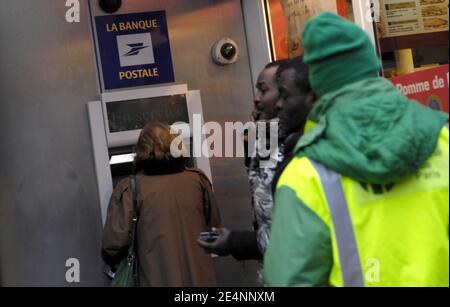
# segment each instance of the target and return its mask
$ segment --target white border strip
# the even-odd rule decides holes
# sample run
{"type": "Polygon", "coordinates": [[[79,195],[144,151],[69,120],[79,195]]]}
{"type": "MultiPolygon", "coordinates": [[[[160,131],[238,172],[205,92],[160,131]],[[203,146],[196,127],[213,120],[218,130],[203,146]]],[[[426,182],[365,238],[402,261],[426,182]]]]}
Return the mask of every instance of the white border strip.
{"type": "Polygon", "coordinates": [[[248,50],[250,67],[251,71],[253,84],[255,85],[259,74],[265,66],[271,61],[271,57],[269,37],[269,32],[267,25],[264,3],[265,0],[242,0],[242,6],[248,50]]]}

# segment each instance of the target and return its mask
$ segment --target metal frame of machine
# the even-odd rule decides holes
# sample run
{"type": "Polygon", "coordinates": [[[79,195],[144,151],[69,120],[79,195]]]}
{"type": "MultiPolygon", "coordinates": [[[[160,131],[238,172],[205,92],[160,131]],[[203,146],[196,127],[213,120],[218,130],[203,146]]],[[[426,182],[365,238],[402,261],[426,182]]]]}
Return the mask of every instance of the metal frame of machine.
{"type": "MultiPolygon", "coordinates": [[[[88,103],[88,109],[92,140],[95,165],[102,219],[103,224],[105,222],[107,209],[113,189],[113,181],[110,166],[109,149],[116,147],[135,145],[141,130],[133,130],[121,132],[111,133],[108,124],[107,103],[119,101],[132,101],[136,99],[148,98],[181,94],[186,94],[187,107],[189,114],[190,126],[192,132],[193,114],[201,114],[203,126],[203,114],[201,101],[200,90],[188,91],[187,85],[176,85],[170,86],[107,93],[102,95],[102,101],[93,101],[88,103]]],[[[212,182],[210,162],[208,157],[200,156],[202,157],[195,157],[195,164],[197,168],[201,169],[212,182]]],[[[193,136],[191,135],[183,135],[184,140],[193,136]]],[[[204,137],[202,134],[202,143],[204,137]]],[[[173,127],[177,129],[175,124],[173,127]]]]}

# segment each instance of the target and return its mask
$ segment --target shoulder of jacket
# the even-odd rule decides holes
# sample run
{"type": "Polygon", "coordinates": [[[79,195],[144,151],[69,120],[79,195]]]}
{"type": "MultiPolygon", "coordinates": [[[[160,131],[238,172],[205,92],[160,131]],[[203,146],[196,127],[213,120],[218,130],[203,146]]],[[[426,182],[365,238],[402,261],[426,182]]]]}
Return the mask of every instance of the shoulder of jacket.
{"type": "Polygon", "coordinates": [[[293,188],[294,190],[301,189],[303,190],[308,187],[312,189],[317,186],[317,183],[320,182],[320,178],[311,162],[307,157],[295,156],[287,165],[282,172],[279,179],[277,183],[277,189],[281,186],[287,186],[293,188]]]}
{"type": "Polygon", "coordinates": [[[198,174],[200,178],[203,182],[205,179],[207,183],[211,185],[211,183],[208,178],[203,171],[197,168],[190,168],[186,167],[185,170],[188,172],[194,173],[198,174]]]}

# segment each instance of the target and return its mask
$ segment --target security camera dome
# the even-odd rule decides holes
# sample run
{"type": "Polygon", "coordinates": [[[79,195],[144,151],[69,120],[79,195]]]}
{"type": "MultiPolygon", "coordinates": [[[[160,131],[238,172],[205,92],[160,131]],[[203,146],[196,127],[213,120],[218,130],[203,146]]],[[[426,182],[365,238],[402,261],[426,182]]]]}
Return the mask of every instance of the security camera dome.
{"type": "Polygon", "coordinates": [[[237,51],[236,46],[228,42],[229,43],[225,43],[221,48],[221,54],[225,59],[230,60],[235,56],[237,51]]]}
{"type": "Polygon", "coordinates": [[[222,38],[216,42],[213,46],[211,50],[212,59],[215,64],[220,65],[229,65],[234,63],[238,61],[240,53],[239,48],[236,42],[230,38],[222,38]]]}
{"type": "Polygon", "coordinates": [[[122,2],[121,0],[99,0],[99,4],[102,10],[108,13],[113,13],[117,11],[121,6],[122,2]]]}

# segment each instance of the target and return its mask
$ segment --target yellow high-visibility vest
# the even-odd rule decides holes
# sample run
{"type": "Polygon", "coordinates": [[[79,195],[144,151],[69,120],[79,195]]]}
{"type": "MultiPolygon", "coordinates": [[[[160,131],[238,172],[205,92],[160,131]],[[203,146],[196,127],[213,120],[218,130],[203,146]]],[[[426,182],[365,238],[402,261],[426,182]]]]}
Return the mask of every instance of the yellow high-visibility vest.
{"type": "Polygon", "coordinates": [[[328,282],[332,286],[449,286],[449,132],[447,127],[441,131],[437,147],[434,153],[415,175],[394,184],[385,186],[363,184],[338,174],[320,164],[305,157],[295,157],[281,177],[278,186],[287,186],[299,196],[304,204],[318,216],[330,228],[333,263],[328,282]]]}

